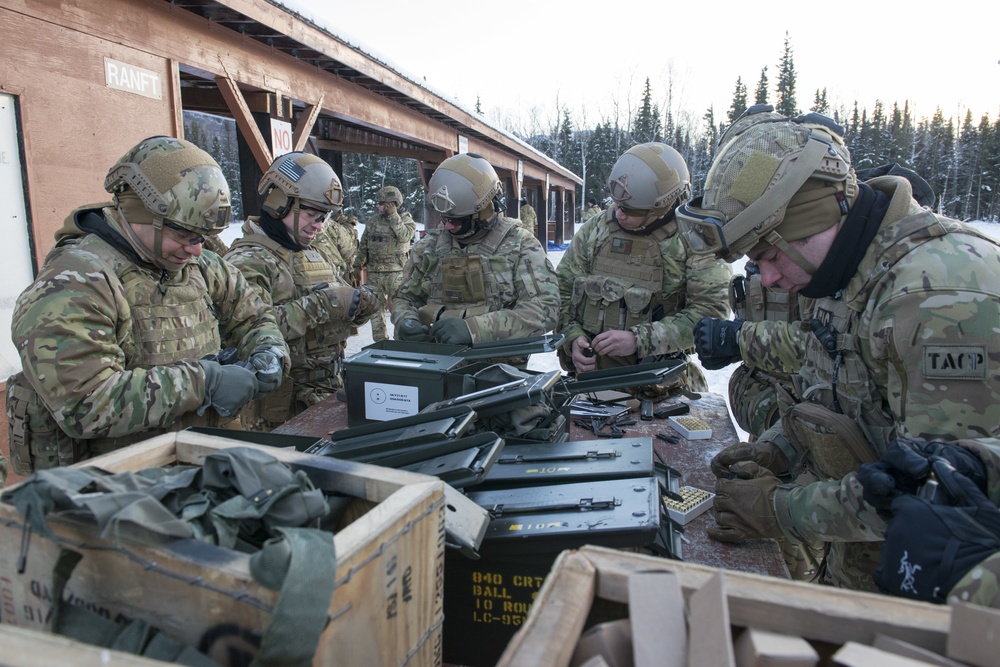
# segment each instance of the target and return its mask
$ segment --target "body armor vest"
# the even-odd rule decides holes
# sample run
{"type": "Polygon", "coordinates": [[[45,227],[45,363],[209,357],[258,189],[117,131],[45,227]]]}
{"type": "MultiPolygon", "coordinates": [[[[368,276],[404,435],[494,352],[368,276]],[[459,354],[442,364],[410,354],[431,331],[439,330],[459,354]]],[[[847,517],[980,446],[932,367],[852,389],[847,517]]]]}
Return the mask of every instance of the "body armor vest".
{"type": "MultiPolygon", "coordinates": [[[[259,418],[279,425],[301,411],[295,403],[302,402],[303,408],[318,401],[310,397],[318,387],[324,395],[335,391],[340,385],[337,379],[343,342],[350,334],[350,323],[346,319],[325,322],[311,327],[301,338],[286,341],[290,354],[291,371],[288,378],[279,389],[253,403],[248,410],[259,418]]],[[[282,270],[277,280],[271,287],[271,301],[275,307],[307,295],[317,287],[327,284],[340,284],[331,265],[318,250],[311,248],[295,251],[284,247],[264,234],[255,233],[235,241],[233,248],[254,245],[264,247],[276,257],[282,270]]]]}
{"type": "Polygon", "coordinates": [[[516,300],[514,284],[514,259],[497,253],[498,248],[517,223],[502,216],[482,240],[463,248],[446,232],[439,233],[435,249],[440,270],[432,274],[427,300],[429,307],[443,306],[446,311],[464,311],[462,317],[469,317],[503,309],[516,300]]]}
{"type": "Polygon", "coordinates": [[[767,320],[786,322],[794,322],[799,320],[799,307],[797,294],[784,290],[767,288],[763,286],[759,272],[748,271],[746,275],[735,275],[730,283],[730,306],[735,316],[749,322],[759,322],[767,320]]]}
{"type": "MultiPolygon", "coordinates": [[[[374,218],[374,222],[369,222],[370,229],[366,229],[367,237],[367,264],[369,272],[383,272],[402,271],[409,255],[410,249],[410,242],[402,243],[397,239],[384,215],[380,214],[374,218]]],[[[405,215],[400,213],[401,218],[405,215]]]]}
{"type": "Polygon", "coordinates": [[[608,330],[627,330],[636,325],[660,319],[681,309],[686,301],[683,288],[671,294],[663,293],[663,266],[659,243],[676,233],[676,223],[672,221],[648,235],[639,236],[625,232],[614,222],[609,223],[610,233],[595,253],[592,275],[576,278],[573,290],[573,299],[576,309],[576,317],[582,324],[584,331],[591,337],[608,330]]]}
{"type": "MultiPolygon", "coordinates": [[[[141,268],[98,237],[89,235],[70,242],[99,257],[113,272],[131,308],[131,334],[119,343],[125,357],[125,369],[130,370],[199,359],[220,350],[219,322],[200,263],[192,263],[165,281],[160,279],[161,272],[141,268]]],[[[7,392],[12,458],[17,474],[27,475],[33,470],[68,464],[122,447],[159,434],[163,430],[150,430],[113,438],[72,439],[60,429],[22,372],[9,379],[7,392]]],[[[175,431],[192,426],[221,426],[225,421],[213,409],[201,416],[194,411],[179,417],[168,430],[175,431]]]]}
{"type": "MultiPolygon", "coordinates": [[[[872,456],[879,459],[887,442],[896,436],[894,418],[885,407],[886,402],[863,358],[856,327],[870,298],[870,292],[899,259],[919,245],[942,235],[948,231],[930,212],[926,211],[903,219],[893,224],[893,237],[888,245],[882,249],[866,282],[868,289],[862,290],[849,301],[830,297],[818,299],[809,304],[802,318],[812,323],[813,333],[807,337],[805,358],[801,370],[791,378],[797,394],[803,402],[821,405],[857,424],[872,456]]],[[[838,470],[816,470],[823,476],[839,478],[838,470]]]]}
{"type": "MultiPolygon", "coordinates": [[[[575,278],[572,297],[577,319],[590,339],[607,330],[627,330],[636,325],[658,320],[675,313],[685,306],[686,289],[682,283],[674,293],[663,293],[664,276],[660,243],[676,233],[676,222],[672,221],[646,235],[627,234],[613,219],[606,223],[611,232],[595,253],[592,274],[575,278]]],[[[627,357],[599,356],[598,369],[632,365],[638,362],[638,356],[634,354],[627,357]]],[[[672,386],[686,384],[693,387],[692,374],[698,371],[690,367],[685,374],[668,383],[672,386]]],[[[684,353],[675,353],[662,358],[686,358],[684,353]]]]}

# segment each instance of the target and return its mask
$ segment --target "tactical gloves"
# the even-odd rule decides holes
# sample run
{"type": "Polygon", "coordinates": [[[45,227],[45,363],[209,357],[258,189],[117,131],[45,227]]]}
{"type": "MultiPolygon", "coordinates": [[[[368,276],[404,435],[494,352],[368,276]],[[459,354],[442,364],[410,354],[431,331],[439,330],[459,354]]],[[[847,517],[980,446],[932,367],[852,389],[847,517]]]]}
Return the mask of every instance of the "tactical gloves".
{"type": "Polygon", "coordinates": [[[265,395],[277,389],[281,384],[284,378],[283,360],[285,356],[284,351],[276,346],[262,346],[254,350],[251,354],[248,361],[248,368],[254,372],[256,377],[258,390],[255,398],[265,395]]]}
{"type": "Polygon", "coordinates": [[[439,320],[430,328],[430,338],[438,343],[458,345],[471,345],[473,341],[472,333],[469,327],[462,318],[454,317],[447,317],[439,320]]]}
{"type": "Polygon", "coordinates": [[[398,340],[413,342],[424,342],[429,340],[429,327],[422,324],[417,319],[404,319],[395,329],[395,336],[398,340]]]}
{"type": "Polygon", "coordinates": [[[976,454],[955,444],[936,442],[927,442],[906,438],[898,438],[889,443],[881,461],[863,464],[856,475],[863,488],[863,500],[881,513],[888,509],[895,498],[903,494],[914,494],[927,480],[934,461],[943,460],[985,492],[986,486],[986,473],[984,464],[976,454]]]}
{"type": "Polygon", "coordinates": [[[391,216],[397,213],[397,204],[394,202],[383,202],[383,211],[386,216],[391,216]]]}
{"type": "Polygon", "coordinates": [[[730,466],[742,462],[752,462],[780,477],[789,474],[789,462],[785,454],[773,443],[767,440],[759,440],[753,443],[742,442],[724,449],[715,456],[710,463],[713,473],[718,477],[723,478],[731,474],[730,466]]]}
{"type": "Polygon", "coordinates": [[[373,289],[367,285],[363,285],[355,290],[355,294],[352,298],[352,308],[349,308],[348,315],[352,322],[359,325],[365,323],[377,312],[385,307],[385,305],[380,295],[373,289]]]}
{"type": "Polygon", "coordinates": [[[702,318],[695,326],[693,330],[695,346],[699,360],[704,368],[708,370],[718,370],[741,360],[741,353],[738,342],[738,333],[745,321],[739,318],[731,321],[714,318],[702,318]]]}
{"type": "Polygon", "coordinates": [[[228,418],[234,415],[258,394],[258,384],[254,371],[238,364],[222,365],[212,360],[198,361],[205,374],[205,398],[197,413],[201,416],[210,405],[220,416],[228,418]]]}
{"type": "Polygon", "coordinates": [[[355,324],[364,324],[380,308],[385,307],[381,297],[371,288],[367,286],[356,288],[344,285],[333,285],[326,283],[322,283],[313,288],[313,291],[319,293],[326,298],[328,310],[334,310],[338,309],[345,314],[346,319],[355,324]]]}
{"type": "Polygon", "coordinates": [[[773,499],[780,480],[766,469],[751,461],[743,461],[731,465],[728,470],[731,478],[720,478],[717,482],[714,502],[717,526],[708,528],[708,536],[720,542],[738,542],[746,539],[783,537],[773,508],[773,499]]]}
{"type": "Polygon", "coordinates": [[[944,603],[952,589],[971,569],[1000,551],[1000,513],[978,485],[943,458],[936,458],[928,465],[939,488],[935,492],[922,486],[918,495],[902,494],[895,497],[888,508],[891,518],[886,529],[880,564],[873,574],[876,585],[885,593],[931,602],[944,603]]]}

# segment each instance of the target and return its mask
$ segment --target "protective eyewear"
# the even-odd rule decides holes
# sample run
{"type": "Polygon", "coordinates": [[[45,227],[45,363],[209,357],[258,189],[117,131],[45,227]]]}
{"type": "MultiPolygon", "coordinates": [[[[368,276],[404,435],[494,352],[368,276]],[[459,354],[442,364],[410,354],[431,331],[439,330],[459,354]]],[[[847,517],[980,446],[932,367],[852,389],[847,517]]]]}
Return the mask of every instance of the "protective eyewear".
{"type": "Polygon", "coordinates": [[[204,235],[196,235],[188,238],[184,238],[192,232],[174,223],[165,220],[164,226],[176,232],[177,239],[182,245],[187,246],[200,245],[204,243],[205,239],[204,235]]]}
{"type": "Polygon", "coordinates": [[[634,217],[645,217],[652,212],[648,209],[643,209],[630,207],[620,203],[616,203],[616,208],[627,216],[634,217]]]}
{"type": "Polygon", "coordinates": [[[460,227],[465,225],[467,223],[471,223],[472,219],[472,215],[466,215],[468,216],[454,217],[446,216],[442,216],[444,222],[460,227]]]}
{"type": "Polygon", "coordinates": [[[698,208],[703,198],[699,197],[678,207],[675,213],[677,223],[683,238],[693,253],[698,254],[714,254],[718,256],[728,255],[729,247],[724,231],[724,227],[728,221],[723,213],[698,208]]]}
{"type": "Polygon", "coordinates": [[[332,214],[332,210],[327,210],[325,211],[307,206],[300,206],[300,212],[312,219],[314,223],[324,222],[329,219],[332,214]]]}

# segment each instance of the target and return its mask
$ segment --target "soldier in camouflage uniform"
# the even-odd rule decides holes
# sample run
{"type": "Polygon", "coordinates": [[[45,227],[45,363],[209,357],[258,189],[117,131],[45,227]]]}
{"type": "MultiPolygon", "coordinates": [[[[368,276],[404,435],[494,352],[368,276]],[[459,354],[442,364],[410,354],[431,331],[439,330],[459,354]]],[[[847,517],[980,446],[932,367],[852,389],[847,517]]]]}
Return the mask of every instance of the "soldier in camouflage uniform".
{"type": "MultiPolygon", "coordinates": [[[[400,282],[416,230],[415,222],[408,211],[398,212],[403,203],[403,197],[399,189],[393,186],[384,186],[377,195],[377,214],[369,218],[361,238],[354,262],[354,272],[360,277],[362,267],[367,269],[367,283],[389,304],[400,282]]],[[[377,342],[388,339],[384,310],[371,317],[373,340],[377,342]]]]}
{"type": "Polygon", "coordinates": [[[346,214],[341,210],[334,214],[323,229],[324,247],[333,246],[336,250],[336,256],[327,257],[342,276],[344,281],[357,287],[361,284],[354,270],[354,263],[359,247],[359,239],[357,231],[358,220],[356,216],[346,214]]]}
{"type": "Polygon", "coordinates": [[[243,227],[244,237],[235,241],[225,259],[239,269],[249,282],[273,308],[275,317],[291,351],[291,371],[288,378],[277,391],[249,405],[240,416],[244,427],[250,430],[269,431],[332,394],[342,386],[340,367],[343,345],[354,327],[364,323],[375,311],[385,309],[382,300],[368,287],[358,289],[343,282],[342,267],[334,267],[321,252],[312,247],[331,214],[342,206],[343,188],[332,167],[317,156],[301,152],[291,152],[276,158],[262,178],[258,190],[263,197],[260,216],[248,218],[243,227]]]}
{"type": "Polygon", "coordinates": [[[538,240],[514,220],[502,215],[502,186],[494,169],[484,158],[474,154],[461,154],[445,160],[433,174],[428,187],[430,202],[443,218],[443,227],[431,230],[416,245],[404,271],[403,279],[393,301],[393,320],[397,339],[416,341],[429,340],[446,344],[469,345],[475,342],[539,336],[551,330],[558,321],[559,295],[553,268],[538,240]]]}
{"type": "Polygon", "coordinates": [[[522,197],[520,201],[519,218],[523,227],[531,232],[537,239],[538,235],[538,219],[535,209],[529,204],[527,199],[522,197]]]}
{"type": "Polygon", "coordinates": [[[582,216],[582,222],[588,222],[592,217],[601,213],[603,209],[599,206],[597,200],[592,197],[587,200],[588,208],[584,212],[582,216]]]}
{"type": "MultiPolygon", "coordinates": [[[[561,301],[559,332],[566,336],[559,357],[566,371],[581,372],[634,364],[645,358],[684,359],[694,350],[692,331],[696,322],[705,317],[725,317],[727,285],[732,272],[727,264],[710,256],[690,254],[677,232],[674,210],[690,196],[690,177],[684,159],[672,148],[662,143],[647,143],[630,148],[613,166],[609,182],[615,206],[594,217],[577,231],[557,270],[561,301]]],[[[685,388],[697,391],[708,389],[701,370],[692,363],[684,373],[663,386],[648,386],[641,391],[644,398],[659,399],[685,388]]]]}
{"type": "Polygon", "coordinates": [[[163,432],[196,425],[216,427],[230,421],[247,402],[279,387],[288,364],[288,350],[271,312],[237,271],[213,253],[202,254],[203,239],[227,227],[230,216],[230,191],[221,170],[209,154],[186,141],[154,136],[137,144],[111,168],[104,182],[114,202],[77,209],[68,218],[35,281],[17,298],[11,334],[24,369],[8,381],[7,403],[13,464],[18,474],[75,462],[163,432]],[[215,359],[223,346],[235,348],[241,363],[222,365],[215,359]]]}
{"type": "Polygon", "coordinates": [[[733,260],[745,254],[759,265],[764,287],[775,285],[811,299],[800,303],[805,346],[801,367],[791,378],[798,402],[782,407],[780,425],[795,451],[792,457],[765,442],[738,445],[719,453],[712,465],[718,473],[714,538],[734,542],[750,537],[781,537],[826,543],[827,552],[819,579],[824,584],[874,591],[872,573],[877,565],[886,522],[864,498],[856,470],[864,463],[876,461],[901,438],[948,443],[995,436],[1000,432],[1000,376],[990,365],[1000,359],[1000,339],[993,330],[1000,319],[1000,247],[968,226],[934,214],[913,202],[909,181],[892,175],[858,183],[839,126],[819,113],[789,119],[760,104],[735,122],[723,138],[707,177],[704,197],[679,208],[677,217],[691,250],[733,260]],[[782,482],[798,468],[814,474],[818,481],[806,484],[782,482]]]}

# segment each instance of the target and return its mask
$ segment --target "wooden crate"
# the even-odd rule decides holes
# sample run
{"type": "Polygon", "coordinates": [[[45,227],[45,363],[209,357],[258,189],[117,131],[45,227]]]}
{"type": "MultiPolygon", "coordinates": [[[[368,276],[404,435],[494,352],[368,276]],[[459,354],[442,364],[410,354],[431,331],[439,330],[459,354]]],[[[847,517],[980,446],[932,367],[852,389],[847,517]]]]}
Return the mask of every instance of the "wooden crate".
{"type": "Polygon", "coordinates": [[[3,648],[3,656],[0,661],[3,667],[32,667],[66,665],[90,665],[106,667],[163,667],[169,663],[89,645],[61,636],[49,633],[6,624],[0,624],[0,644],[3,648]]]}
{"type": "MultiPolygon", "coordinates": [[[[877,635],[891,637],[944,654],[951,620],[950,608],[879,595],[843,590],[759,575],[726,570],[725,578],[730,624],[801,636],[808,640],[838,645],[850,642],[872,645],[877,635]]],[[[716,568],[589,546],[577,550],[565,551],[559,556],[530,610],[526,622],[511,641],[497,665],[503,667],[530,665],[564,667],[570,663],[577,641],[585,627],[592,606],[597,599],[620,603],[628,603],[628,580],[631,573],[658,571],[676,572],[686,600],[721,570],[716,568]]]]}
{"type": "MultiPolygon", "coordinates": [[[[321,635],[313,665],[363,666],[441,665],[443,608],[445,486],[434,477],[303,454],[292,450],[260,447],[293,467],[305,470],[317,487],[354,497],[364,513],[333,536],[337,562],[336,582],[327,626],[321,635]]],[[[61,544],[84,554],[68,585],[66,596],[110,617],[142,618],[171,637],[198,648],[223,665],[248,665],[279,594],[256,584],[249,572],[249,555],[194,540],[181,540],[162,547],[104,540],[91,527],[56,517],[49,521],[61,544]]],[[[17,572],[24,531],[23,519],[14,507],[0,503],[0,619],[5,623],[45,631],[49,624],[52,571],[60,547],[38,534],[30,534],[24,573],[17,572]]],[[[192,432],[165,434],[86,462],[114,473],[175,464],[200,464],[211,452],[246,443],[192,432]]]]}

